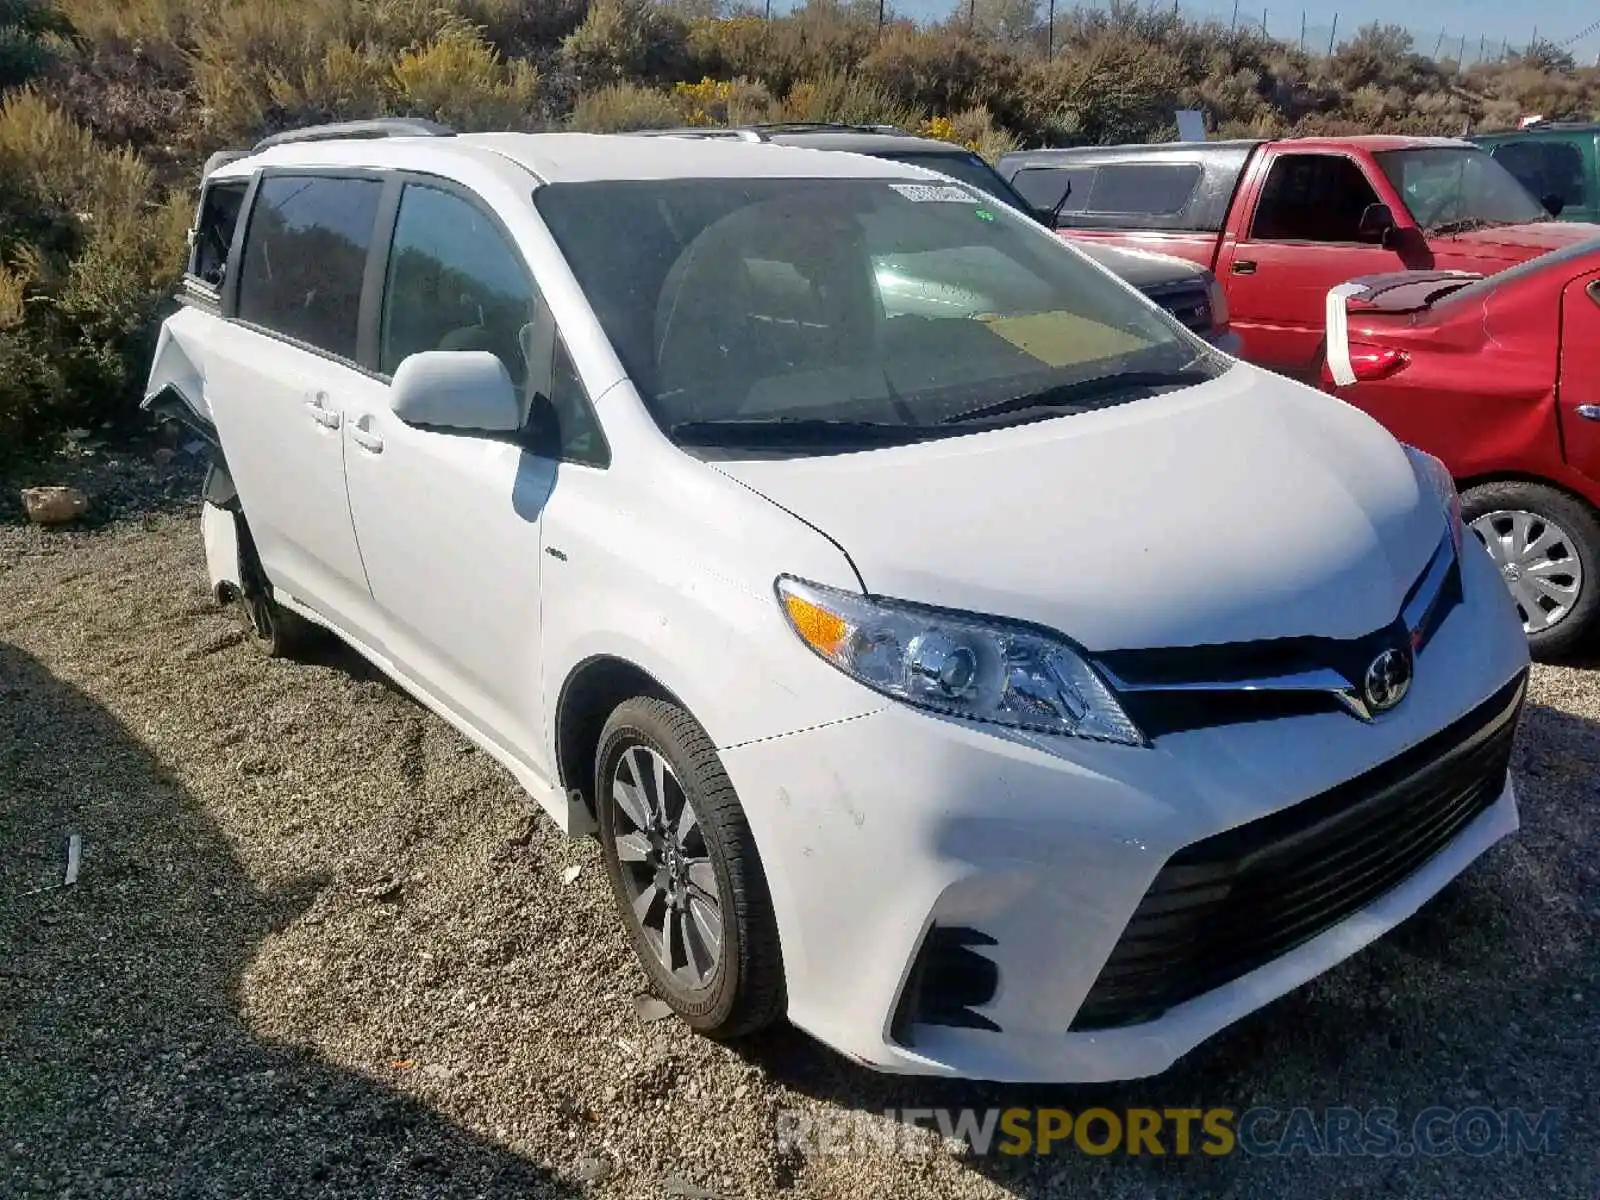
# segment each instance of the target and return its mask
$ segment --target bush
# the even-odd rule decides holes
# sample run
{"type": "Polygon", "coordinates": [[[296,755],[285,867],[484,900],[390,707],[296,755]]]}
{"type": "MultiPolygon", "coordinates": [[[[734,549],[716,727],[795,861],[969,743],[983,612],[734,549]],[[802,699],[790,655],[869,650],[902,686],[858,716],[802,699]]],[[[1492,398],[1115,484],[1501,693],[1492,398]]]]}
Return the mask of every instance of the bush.
{"type": "Polygon", "coordinates": [[[862,76],[830,73],[815,79],[796,84],[776,107],[775,120],[801,122],[837,122],[855,124],[888,124],[906,128],[916,128],[924,118],[921,111],[903,103],[885,89],[862,76]]]}
{"type": "Polygon", "coordinates": [[[571,119],[572,129],[586,132],[609,133],[674,126],[680,123],[679,108],[668,94],[657,89],[645,88],[632,84],[612,84],[581,96],[571,119]]]}
{"type": "Polygon", "coordinates": [[[0,89],[17,85],[39,73],[51,62],[53,57],[46,43],[47,37],[68,33],[69,27],[60,17],[38,0],[0,0],[0,89]]]}
{"type": "Polygon", "coordinates": [[[464,130],[495,129],[525,129],[533,127],[539,87],[538,72],[524,60],[507,62],[477,34],[460,30],[448,32],[424,48],[403,54],[393,73],[403,106],[412,114],[426,116],[464,130]]]}
{"type": "Polygon", "coordinates": [[[13,92],[0,110],[0,260],[10,264],[0,276],[0,446],[16,447],[66,424],[131,417],[148,360],[155,313],[174,287],[180,268],[189,211],[184,198],[160,202],[150,170],[128,150],[102,147],[86,130],[33,92],[13,92]]]}
{"type": "Polygon", "coordinates": [[[563,41],[563,53],[585,86],[602,85],[627,80],[662,81],[681,77],[687,61],[687,27],[683,21],[650,0],[594,0],[582,24],[563,41]]]}

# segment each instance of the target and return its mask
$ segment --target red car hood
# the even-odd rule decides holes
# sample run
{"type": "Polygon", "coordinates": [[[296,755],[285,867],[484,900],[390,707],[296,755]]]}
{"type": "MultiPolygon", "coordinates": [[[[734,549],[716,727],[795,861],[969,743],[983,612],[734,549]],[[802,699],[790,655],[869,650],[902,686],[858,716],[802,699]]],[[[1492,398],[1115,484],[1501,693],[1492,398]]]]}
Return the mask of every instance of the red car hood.
{"type": "Polygon", "coordinates": [[[1493,227],[1429,239],[1436,253],[1454,254],[1466,257],[1520,261],[1579,243],[1600,238],[1600,225],[1589,223],[1552,221],[1493,227]]]}

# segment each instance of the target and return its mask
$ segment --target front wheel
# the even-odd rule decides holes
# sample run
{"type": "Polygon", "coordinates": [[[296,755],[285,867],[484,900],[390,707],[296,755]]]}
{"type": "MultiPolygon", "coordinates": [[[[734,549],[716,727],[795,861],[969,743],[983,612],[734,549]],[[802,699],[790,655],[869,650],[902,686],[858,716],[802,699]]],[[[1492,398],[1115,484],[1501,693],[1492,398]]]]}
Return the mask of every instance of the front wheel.
{"type": "Polygon", "coordinates": [[[1588,638],[1600,613],[1600,519],[1584,502],[1549,486],[1519,481],[1502,481],[1469,488],[1462,496],[1463,521],[1488,551],[1516,603],[1533,657],[1546,661],[1570,653],[1588,638]]]}
{"type": "Polygon", "coordinates": [[[715,1039],[727,1039],[751,1033],[777,1021],[785,1007],[785,985],[776,922],[762,865],[738,798],[705,731],[683,709],[662,700],[642,697],[627,701],[613,712],[602,733],[596,761],[597,816],[607,873],[635,951],[661,998],[692,1028],[715,1039]]]}

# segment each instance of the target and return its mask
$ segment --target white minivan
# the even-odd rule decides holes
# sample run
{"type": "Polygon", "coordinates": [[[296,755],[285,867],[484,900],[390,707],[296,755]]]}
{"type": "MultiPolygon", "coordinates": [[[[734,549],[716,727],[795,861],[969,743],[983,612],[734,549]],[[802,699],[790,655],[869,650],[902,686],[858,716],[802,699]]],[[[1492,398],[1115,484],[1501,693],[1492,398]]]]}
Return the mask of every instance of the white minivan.
{"type": "Polygon", "coordinates": [[[882,1070],[1021,1081],[1107,1080],[1158,1073],[1209,1035],[1342,960],[1410,914],[1519,822],[1507,763],[1527,681],[1527,639],[1489,558],[1463,535],[1448,473],[1348,405],[1217,353],[1136,292],[1026,218],[947,178],[878,159],[735,140],[492,134],[380,122],[296,132],[215,165],[204,181],[181,309],[163,325],[145,404],[199,428],[217,447],[202,518],[211,580],[275,654],[331,630],[495,757],[569,833],[598,835],[620,912],[652,987],[695,1029],[727,1039],[785,1018],[853,1059],[882,1070]]]}

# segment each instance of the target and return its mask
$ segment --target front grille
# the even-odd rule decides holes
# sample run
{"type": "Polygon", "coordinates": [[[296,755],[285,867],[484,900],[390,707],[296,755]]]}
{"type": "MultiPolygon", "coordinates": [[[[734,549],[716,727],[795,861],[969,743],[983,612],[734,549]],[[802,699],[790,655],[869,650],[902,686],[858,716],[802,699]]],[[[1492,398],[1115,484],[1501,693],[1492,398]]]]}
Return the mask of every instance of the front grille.
{"type": "Polygon", "coordinates": [[[1147,294],[1158,304],[1167,310],[1188,328],[1195,332],[1206,333],[1211,331],[1214,320],[1209,289],[1203,286],[1197,288],[1185,286],[1179,288],[1151,289],[1147,294]]]}
{"type": "Polygon", "coordinates": [[[1411,876],[1493,803],[1504,787],[1526,680],[1524,673],[1460,721],[1385,764],[1302,803],[1186,847],[1165,864],[1138,907],[1072,1023],[1073,1031],[1120,1027],[1154,1020],[1171,1008],[1232,981],[1292,950],[1373,902],[1411,876]]]}

